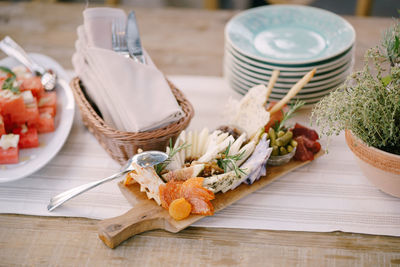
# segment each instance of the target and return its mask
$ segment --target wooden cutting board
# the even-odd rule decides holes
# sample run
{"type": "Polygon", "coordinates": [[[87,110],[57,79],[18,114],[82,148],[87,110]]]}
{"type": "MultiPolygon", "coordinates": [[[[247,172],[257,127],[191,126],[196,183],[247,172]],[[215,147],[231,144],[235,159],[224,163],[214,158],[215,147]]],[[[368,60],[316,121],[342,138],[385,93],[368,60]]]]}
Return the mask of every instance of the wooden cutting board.
{"type": "MultiPolygon", "coordinates": [[[[165,209],[157,205],[155,201],[147,199],[146,194],[140,191],[138,183],[127,187],[120,182],[119,185],[120,189],[133,208],[124,214],[120,216],[101,221],[98,226],[98,234],[100,239],[110,248],[114,248],[130,237],[143,232],[156,229],[162,229],[174,233],[178,232],[204,217],[199,215],[191,215],[186,219],[179,221],[174,220],[165,209]]],[[[257,190],[267,185],[282,176],[304,165],[310,163],[310,161],[302,162],[293,160],[286,164],[281,166],[267,166],[267,175],[262,177],[252,185],[242,184],[234,190],[229,191],[224,194],[220,193],[216,194],[215,198],[212,202],[216,212],[223,209],[231,204],[257,190]]],[[[326,153],[322,150],[315,155],[315,159],[326,153]]]]}

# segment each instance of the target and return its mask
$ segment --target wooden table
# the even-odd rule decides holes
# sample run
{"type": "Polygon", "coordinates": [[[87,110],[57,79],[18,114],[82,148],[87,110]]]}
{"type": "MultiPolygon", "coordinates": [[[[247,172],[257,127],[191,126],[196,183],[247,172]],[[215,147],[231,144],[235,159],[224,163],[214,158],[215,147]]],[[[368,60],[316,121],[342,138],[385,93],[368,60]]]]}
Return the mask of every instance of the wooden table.
{"type": "MultiPolygon", "coordinates": [[[[79,265],[98,266],[139,265],[143,266],[166,265],[200,266],[207,265],[281,265],[327,265],[352,266],[400,264],[400,238],[337,232],[329,233],[321,233],[235,229],[227,229],[189,228],[177,234],[173,234],[162,231],[154,231],[138,235],[128,240],[116,249],[112,250],[105,246],[97,237],[97,220],[74,218],[55,218],[15,215],[0,215],[0,266],[23,265],[79,265]]],[[[182,9],[137,9],[143,43],[160,69],[167,74],[222,75],[223,39],[224,24],[238,11],[213,11],[182,9]]],[[[82,21],[83,4],[48,4],[26,3],[13,4],[1,2],[0,7],[0,39],[9,34],[29,51],[43,53],[53,57],[67,69],[72,69],[71,59],[76,38],[76,28],[82,21]]],[[[373,46],[379,41],[382,30],[389,26],[392,20],[388,18],[366,18],[346,17],[355,28],[357,33],[356,68],[361,67],[363,54],[367,47],[373,46]]],[[[125,7],[126,12],[132,8],[125,7]]]]}

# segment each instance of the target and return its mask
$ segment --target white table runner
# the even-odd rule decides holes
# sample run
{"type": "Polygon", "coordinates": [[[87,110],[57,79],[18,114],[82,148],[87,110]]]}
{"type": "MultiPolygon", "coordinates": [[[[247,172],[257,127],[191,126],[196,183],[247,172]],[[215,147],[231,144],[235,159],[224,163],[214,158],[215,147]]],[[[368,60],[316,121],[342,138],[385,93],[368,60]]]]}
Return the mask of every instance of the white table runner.
{"type": "MultiPolygon", "coordinates": [[[[198,221],[194,226],[236,228],[306,231],[323,232],[337,230],[347,232],[400,236],[400,199],[388,195],[375,188],[361,173],[352,154],[346,145],[343,136],[332,138],[329,149],[330,153],[299,169],[279,179],[268,186],[254,193],[210,217],[198,221]]],[[[119,169],[119,165],[112,160],[82,124],[79,112],[77,112],[72,131],[62,150],[48,165],[36,173],[24,179],[8,183],[0,184],[0,213],[10,213],[49,216],[66,216],[102,219],[120,215],[131,208],[120,192],[115,182],[105,184],[70,201],[50,214],[46,209],[49,199],[56,194],[71,188],[112,174],[119,169]]],[[[216,77],[186,76],[171,76],[170,78],[186,95],[194,106],[196,112],[189,129],[199,129],[207,126],[212,130],[223,123],[222,112],[229,95],[235,96],[222,78],[216,77]]],[[[308,111],[303,111],[295,120],[308,125],[308,111]]]]}

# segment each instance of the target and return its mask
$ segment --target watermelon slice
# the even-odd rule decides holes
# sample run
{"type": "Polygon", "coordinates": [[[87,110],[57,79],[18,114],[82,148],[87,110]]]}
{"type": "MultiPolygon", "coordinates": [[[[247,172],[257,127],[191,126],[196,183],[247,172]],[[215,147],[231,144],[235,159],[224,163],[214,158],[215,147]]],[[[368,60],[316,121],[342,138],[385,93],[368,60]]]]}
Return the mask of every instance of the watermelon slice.
{"type": "Polygon", "coordinates": [[[33,96],[37,97],[44,93],[44,89],[42,84],[41,82],[41,78],[36,76],[32,76],[34,77],[31,77],[23,79],[23,81],[20,87],[21,92],[22,91],[26,91],[28,90],[32,92],[33,96]]]}
{"type": "Polygon", "coordinates": [[[9,90],[4,90],[0,91],[0,104],[1,110],[3,115],[16,115],[21,113],[25,113],[25,105],[24,100],[21,94],[16,94],[12,92],[9,90]]]}
{"type": "Polygon", "coordinates": [[[7,149],[4,149],[0,147],[0,164],[15,164],[19,162],[18,151],[19,153],[18,147],[11,147],[7,149]]]}
{"type": "Polygon", "coordinates": [[[0,164],[14,164],[19,162],[18,152],[19,152],[18,146],[19,136],[20,135],[8,134],[3,134],[0,139],[0,164]]]}
{"type": "Polygon", "coordinates": [[[6,133],[5,129],[4,120],[3,122],[3,118],[0,114],[0,136],[6,133]]]}
{"type": "Polygon", "coordinates": [[[56,109],[53,107],[42,107],[40,108],[39,109],[39,113],[48,113],[53,117],[55,117],[56,113],[56,109]]]}
{"type": "Polygon", "coordinates": [[[38,106],[39,108],[46,107],[52,107],[55,111],[56,109],[56,92],[45,92],[40,95],[38,99],[38,106]]]}
{"type": "Polygon", "coordinates": [[[37,131],[40,133],[44,133],[53,132],[55,129],[54,122],[54,118],[48,113],[43,113],[39,114],[39,119],[37,125],[37,131]]]}
{"type": "Polygon", "coordinates": [[[19,134],[20,136],[19,142],[18,144],[19,148],[31,148],[38,147],[39,143],[37,129],[33,127],[28,127],[24,125],[23,126],[15,129],[13,131],[14,134],[19,134]]]}

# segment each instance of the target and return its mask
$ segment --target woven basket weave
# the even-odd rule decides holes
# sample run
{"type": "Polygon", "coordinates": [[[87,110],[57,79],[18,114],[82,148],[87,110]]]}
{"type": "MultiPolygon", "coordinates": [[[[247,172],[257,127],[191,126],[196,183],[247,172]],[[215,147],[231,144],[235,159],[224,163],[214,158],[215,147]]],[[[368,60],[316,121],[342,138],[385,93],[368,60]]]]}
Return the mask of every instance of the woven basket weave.
{"type": "Polygon", "coordinates": [[[95,111],[86,98],[82,89],[82,85],[79,78],[77,77],[71,80],[70,84],[77,104],[80,110],[83,122],[110,156],[122,165],[132,156],[137,153],[137,149],[150,150],[160,150],[164,151],[171,137],[174,141],[182,130],[186,128],[194,114],[194,110],[192,105],[185,97],[182,92],[177,89],[173,84],[168,81],[170,87],[172,91],[183,111],[184,115],[180,120],[165,127],[150,131],[142,132],[125,132],[114,129],[107,125],[104,121],[95,111]]]}

